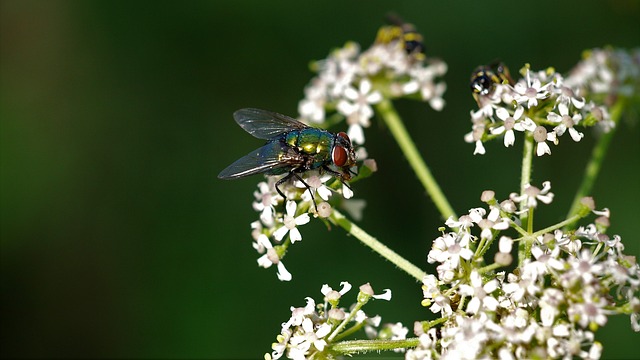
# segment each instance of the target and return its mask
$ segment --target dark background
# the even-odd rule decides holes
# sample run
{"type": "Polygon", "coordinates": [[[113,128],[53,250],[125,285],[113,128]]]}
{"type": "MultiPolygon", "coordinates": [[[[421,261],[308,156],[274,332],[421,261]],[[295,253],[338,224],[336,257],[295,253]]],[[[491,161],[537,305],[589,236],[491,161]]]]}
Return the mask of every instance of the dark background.
{"type": "MultiPolygon", "coordinates": [[[[397,105],[428,164],[458,213],[480,205],[480,192],[493,188],[501,199],[518,190],[522,138],[508,151],[498,142],[489,144],[487,156],[472,156],[473,145],[462,142],[470,127],[469,111],[476,107],[468,91],[468,76],[474,67],[500,57],[516,72],[527,61],[536,69],[552,66],[565,73],[578,61],[584,49],[603,46],[638,47],[640,36],[640,4],[636,1],[588,1],[584,2],[442,1],[303,1],[76,1],[2,1],[0,9],[1,233],[1,353],[3,357],[261,358],[290,314],[289,306],[303,306],[306,295],[321,300],[320,288],[324,282],[336,287],[344,279],[356,286],[369,281],[378,292],[391,287],[394,299],[371,304],[364,309],[388,322],[401,321],[411,329],[413,320],[431,317],[420,305],[421,289],[414,281],[337,228],[327,231],[317,220],[302,228],[304,241],[291,248],[284,262],[295,278],[289,283],[278,282],[274,269],[263,270],[256,265],[257,253],[252,249],[249,224],[258,217],[251,207],[257,177],[225,183],[215,177],[222,168],[261,143],[242,131],[232,120],[232,111],[244,107],[264,108],[296,116],[303,89],[313,75],[307,65],[350,39],[368,47],[387,12],[395,11],[423,32],[428,53],[442,58],[449,64],[445,109],[438,113],[422,103],[399,101],[397,105]]],[[[368,150],[381,169],[374,177],[353,186],[357,197],[369,201],[361,226],[420,267],[443,222],[385,128],[376,120],[366,133],[368,150]]],[[[640,135],[637,122],[621,123],[594,191],[597,206],[612,209],[612,234],[621,234],[629,254],[640,255],[637,232],[640,135]]],[[[538,228],[563,220],[594,142],[590,131],[578,145],[565,136],[552,155],[534,159],[534,185],[551,179],[556,200],[536,213],[538,228]]],[[[628,317],[618,316],[596,334],[605,345],[604,358],[637,358],[639,336],[630,330],[628,317]]]]}

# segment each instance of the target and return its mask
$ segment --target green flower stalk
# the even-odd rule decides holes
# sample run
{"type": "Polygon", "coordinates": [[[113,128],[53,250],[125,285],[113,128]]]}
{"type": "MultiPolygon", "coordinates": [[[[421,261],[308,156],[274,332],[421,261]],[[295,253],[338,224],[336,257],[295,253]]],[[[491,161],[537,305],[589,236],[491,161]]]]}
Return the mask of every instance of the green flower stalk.
{"type": "Polygon", "coordinates": [[[388,127],[420,181],[444,219],[451,217],[455,218],[457,216],[448,201],[417,149],[390,100],[383,100],[376,105],[376,108],[388,127]]]}
{"type": "Polygon", "coordinates": [[[370,248],[420,282],[426,275],[425,272],[399,255],[382,243],[367,233],[336,210],[334,210],[330,218],[333,223],[337,224],[359,240],[366,246],[370,248]]]}

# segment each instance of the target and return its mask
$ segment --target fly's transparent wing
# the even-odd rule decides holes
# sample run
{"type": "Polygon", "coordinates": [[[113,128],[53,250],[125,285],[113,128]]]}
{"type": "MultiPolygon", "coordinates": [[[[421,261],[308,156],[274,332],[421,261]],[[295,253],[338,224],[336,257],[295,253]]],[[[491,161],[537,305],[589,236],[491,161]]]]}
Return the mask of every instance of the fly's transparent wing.
{"type": "Polygon", "coordinates": [[[294,130],[301,130],[309,127],[308,126],[288,116],[264,110],[251,108],[239,109],[234,114],[234,119],[245,131],[257,138],[264,139],[271,139],[276,136],[294,130]]]}
{"type": "Polygon", "coordinates": [[[264,173],[280,174],[289,171],[285,168],[296,168],[302,164],[303,160],[295,156],[286,156],[290,150],[288,146],[278,141],[272,141],[239,159],[220,172],[217,178],[224,179],[235,179],[255,174],[264,173]]]}

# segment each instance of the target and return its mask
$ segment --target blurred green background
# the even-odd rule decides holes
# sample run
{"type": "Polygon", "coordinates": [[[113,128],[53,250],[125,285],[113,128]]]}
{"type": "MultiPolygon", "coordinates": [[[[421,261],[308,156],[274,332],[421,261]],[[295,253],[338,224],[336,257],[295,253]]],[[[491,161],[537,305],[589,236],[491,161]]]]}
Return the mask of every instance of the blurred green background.
{"type": "MultiPolygon", "coordinates": [[[[328,231],[316,220],[301,229],[305,240],[291,248],[284,262],[295,278],[289,283],[278,282],[274,270],[258,268],[248,225],[258,217],[250,206],[258,177],[229,182],[216,179],[217,172],[261,143],[235,125],[231,113],[242,107],[264,108],[295,116],[304,87],[312,76],[307,65],[349,40],[368,46],[389,10],[398,13],[424,34],[428,53],[448,62],[446,108],[435,113],[426,104],[403,101],[396,103],[419,147],[458,213],[479,205],[480,192],[493,188],[501,199],[518,188],[521,138],[514,149],[505,150],[499,142],[489,144],[487,156],[472,156],[473,146],[462,141],[470,126],[469,111],[476,106],[468,91],[468,77],[475,66],[500,58],[516,72],[527,61],[536,69],[552,66],[565,73],[578,61],[584,49],[606,45],[633,47],[640,45],[640,5],[639,1],[531,2],[499,1],[220,1],[5,1],[0,1],[1,241],[1,357],[261,358],[290,314],[289,306],[303,306],[306,295],[321,300],[320,286],[347,280],[356,286],[369,281],[378,292],[391,287],[394,300],[367,305],[367,313],[383,315],[383,322],[403,321],[411,329],[413,320],[431,317],[420,305],[421,289],[416,283],[336,227],[328,231]]],[[[374,177],[354,185],[356,196],[369,202],[361,226],[416,264],[426,267],[426,254],[443,223],[385,128],[376,121],[366,132],[369,155],[377,160],[380,170],[374,177]]],[[[612,233],[621,234],[629,254],[640,255],[636,224],[640,199],[640,130],[636,121],[621,124],[594,192],[597,206],[612,209],[612,233]]],[[[534,159],[534,185],[551,179],[557,200],[536,215],[541,226],[563,219],[594,141],[591,133],[578,145],[566,137],[550,156],[534,159]]],[[[632,358],[640,356],[637,346],[640,336],[631,332],[628,317],[614,317],[598,333],[605,346],[604,358],[632,358]]]]}

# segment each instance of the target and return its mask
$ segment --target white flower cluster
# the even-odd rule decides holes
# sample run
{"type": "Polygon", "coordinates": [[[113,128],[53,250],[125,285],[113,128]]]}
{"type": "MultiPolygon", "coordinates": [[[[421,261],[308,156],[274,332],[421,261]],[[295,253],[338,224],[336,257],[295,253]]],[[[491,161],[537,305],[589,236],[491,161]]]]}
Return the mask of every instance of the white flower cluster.
{"type": "Polygon", "coordinates": [[[482,195],[489,205],[489,210],[475,207],[457,221],[449,219],[446,225],[453,230],[436,239],[428,256],[429,263],[438,263],[437,275],[427,275],[423,281],[424,305],[445,319],[439,333],[424,328],[418,322],[414,331],[420,340],[420,345],[407,353],[407,359],[550,358],[571,358],[598,359],[602,350],[601,344],[594,340],[594,331],[606,324],[608,315],[624,313],[630,314],[633,330],[640,331],[639,309],[640,269],[634,257],[625,255],[620,236],[610,237],[603,232],[608,226],[609,211],[591,211],[600,216],[595,222],[572,231],[551,230],[530,234],[519,228],[514,201],[523,201],[527,206],[536,207],[539,201],[549,203],[553,198],[549,184],[545,183],[542,190],[529,186],[523,197],[512,194],[509,199],[498,204],[491,193],[482,195]],[[495,270],[511,263],[512,244],[529,241],[531,258],[524,260],[511,272],[495,270]],[[492,241],[498,237],[498,249],[492,265],[485,265],[484,256],[492,241]],[[500,233],[509,228],[517,229],[522,236],[516,240],[500,233]],[[481,235],[473,235],[471,229],[477,226],[481,235]]]}
{"type": "MultiPolygon", "coordinates": [[[[302,240],[302,236],[299,227],[310,222],[310,212],[322,218],[328,218],[332,212],[332,206],[329,202],[335,193],[343,194],[335,203],[342,207],[356,219],[361,217],[364,206],[364,200],[352,199],[353,193],[350,188],[336,180],[331,184],[332,176],[328,174],[321,174],[318,170],[301,175],[309,189],[300,180],[289,183],[281,184],[280,188],[287,197],[287,201],[276,191],[275,187],[278,177],[268,176],[265,181],[258,183],[258,190],[254,191],[255,200],[252,205],[255,211],[260,212],[259,219],[251,224],[254,249],[261,255],[257,261],[259,266],[266,268],[276,265],[278,270],[277,275],[281,281],[290,281],[293,277],[281,261],[290,245],[302,240]],[[322,199],[321,203],[316,203],[313,199],[322,199]]],[[[375,166],[368,162],[368,166],[375,166]]]]}
{"type": "Polygon", "coordinates": [[[585,135],[577,128],[597,126],[606,132],[616,125],[610,118],[607,106],[613,102],[611,97],[620,96],[633,97],[640,88],[640,49],[630,53],[624,51],[602,50],[593,50],[566,78],[551,68],[535,72],[530,70],[528,65],[521,70],[523,77],[512,85],[506,81],[494,83],[486,94],[475,94],[480,109],[471,112],[472,131],[464,136],[467,143],[475,143],[474,155],[486,153],[483,143],[502,135],[505,148],[514,145],[517,131],[532,136],[536,144],[536,155],[552,154],[549,143],[557,145],[561,136],[568,132],[573,141],[579,142],[585,135]]]}
{"type": "MultiPolygon", "coordinates": [[[[380,324],[382,318],[378,316],[371,317],[365,314],[361,309],[371,298],[390,301],[391,297],[391,291],[387,289],[383,294],[375,295],[373,289],[368,283],[360,286],[357,302],[348,308],[339,307],[340,299],[353,287],[347,282],[341,282],[341,290],[335,290],[325,284],[321,290],[324,297],[324,303],[316,305],[315,301],[307,296],[307,305],[303,307],[291,307],[291,316],[289,320],[282,324],[281,332],[277,337],[277,342],[272,344],[273,353],[265,354],[265,359],[278,359],[284,356],[290,359],[305,359],[312,358],[325,350],[328,345],[341,334],[346,332],[350,333],[363,327],[369,337],[377,337],[377,329],[380,324]]],[[[406,328],[396,324],[392,326],[394,332],[392,336],[406,335],[406,328]]]]}
{"type": "Polygon", "coordinates": [[[371,105],[379,103],[384,98],[413,97],[427,102],[436,110],[441,110],[444,106],[443,94],[446,89],[446,83],[436,81],[446,73],[447,67],[445,63],[436,59],[426,59],[407,52],[402,45],[402,38],[387,42],[376,42],[365,51],[361,52],[359,46],[352,42],[347,43],[344,47],[333,51],[326,59],[317,62],[314,66],[318,72],[305,89],[305,97],[299,104],[299,112],[302,118],[315,123],[330,122],[344,118],[349,126],[347,133],[354,143],[361,145],[365,142],[363,128],[368,128],[374,113],[371,105]]]}
{"type": "Polygon", "coordinates": [[[577,89],[585,96],[600,97],[609,107],[618,95],[630,98],[637,95],[640,89],[640,47],[629,51],[621,49],[606,48],[604,49],[595,49],[585,52],[583,60],[573,69],[565,81],[566,86],[577,89]]]}

